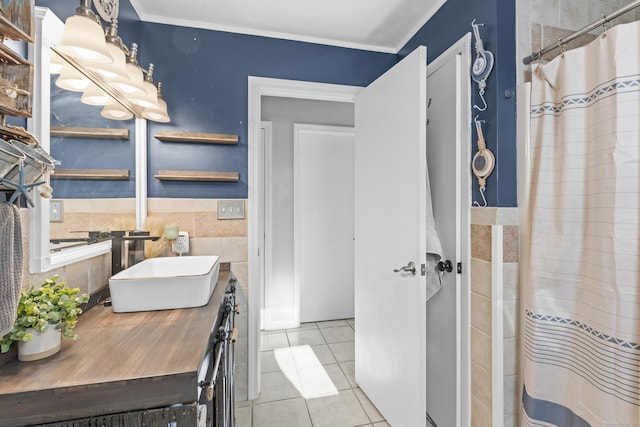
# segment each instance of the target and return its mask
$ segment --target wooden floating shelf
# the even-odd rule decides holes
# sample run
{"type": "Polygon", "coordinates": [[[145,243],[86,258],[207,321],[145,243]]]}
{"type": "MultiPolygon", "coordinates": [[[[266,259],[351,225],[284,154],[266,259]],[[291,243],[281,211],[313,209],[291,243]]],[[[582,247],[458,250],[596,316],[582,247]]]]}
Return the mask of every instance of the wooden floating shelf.
{"type": "Polygon", "coordinates": [[[156,179],[166,181],[206,181],[229,182],[235,182],[239,181],[239,172],[200,171],[172,170],[159,170],[155,177],[156,179]]]}
{"type": "Polygon", "coordinates": [[[120,128],[91,128],[67,126],[50,126],[50,137],[57,137],[78,138],[93,139],[124,140],[129,140],[129,130],[120,128]]]}
{"type": "Polygon", "coordinates": [[[233,145],[238,143],[238,135],[205,133],[185,132],[176,132],[166,131],[164,132],[160,132],[155,135],[155,138],[164,142],[192,142],[201,143],[222,144],[233,145]]]}
{"type": "Polygon", "coordinates": [[[129,180],[129,170],[111,169],[64,169],[56,168],[51,174],[51,178],[54,179],[101,180],[129,180]]]}

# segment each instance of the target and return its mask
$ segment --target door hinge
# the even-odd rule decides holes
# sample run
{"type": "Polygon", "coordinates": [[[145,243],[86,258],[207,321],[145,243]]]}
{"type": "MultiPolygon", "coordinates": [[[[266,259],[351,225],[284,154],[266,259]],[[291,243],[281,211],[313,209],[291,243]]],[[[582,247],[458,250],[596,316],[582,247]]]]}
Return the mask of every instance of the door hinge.
{"type": "Polygon", "coordinates": [[[458,262],[457,265],[457,272],[458,274],[462,274],[462,263],[458,262]]]}
{"type": "Polygon", "coordinates": [[[426,274],[426,264],[421,264],[421,276],[425,276],[426,274]]]}

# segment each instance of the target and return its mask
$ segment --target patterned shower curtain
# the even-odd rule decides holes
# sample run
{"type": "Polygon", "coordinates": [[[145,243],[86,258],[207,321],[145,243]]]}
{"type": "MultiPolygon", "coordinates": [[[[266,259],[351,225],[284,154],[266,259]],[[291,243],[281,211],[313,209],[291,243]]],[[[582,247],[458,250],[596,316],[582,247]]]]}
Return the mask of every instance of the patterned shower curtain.
{"type": "Polygon", "coordinates": [[[615,27],[586,46],[567,52],[548,63],[533,66],[530,118],[531,128],[530,265],[523,293],[524,358],[521,426],[602,427],[640,427],[640,33],[638,21],[615,27]]]}

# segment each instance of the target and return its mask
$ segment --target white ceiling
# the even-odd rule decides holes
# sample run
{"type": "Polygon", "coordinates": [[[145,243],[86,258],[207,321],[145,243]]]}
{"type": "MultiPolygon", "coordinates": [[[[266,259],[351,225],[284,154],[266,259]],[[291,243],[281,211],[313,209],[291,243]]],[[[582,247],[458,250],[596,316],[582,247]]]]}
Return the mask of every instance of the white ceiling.
{"type": "Polygon", "coordinates": [[[233,32],[377,51],[396,53],[447,0],[328,0],[312,2],[301,0],[131,0],[132,5],[142,21],[233,32]]]}

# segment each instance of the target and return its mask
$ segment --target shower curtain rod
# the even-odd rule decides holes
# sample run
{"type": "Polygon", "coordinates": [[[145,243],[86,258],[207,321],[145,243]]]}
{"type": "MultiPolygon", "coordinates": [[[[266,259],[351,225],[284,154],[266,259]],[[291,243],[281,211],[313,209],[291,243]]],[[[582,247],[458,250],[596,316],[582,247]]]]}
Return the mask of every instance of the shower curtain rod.
{"type": "Polygon", "coordinates": [[[534,52],[530,55],[523,58],[523,63],[527,65],[540,58],[544,55],[554,50],[559,48],[563,45],[590,31],[603,25],[621,15],[640,6],[640,0],[636,0],[607,16],[603,15],[599,20],[580,29],[568,36],[560,39],[554,44],[549,45],[539,51],[534,52]]]}

